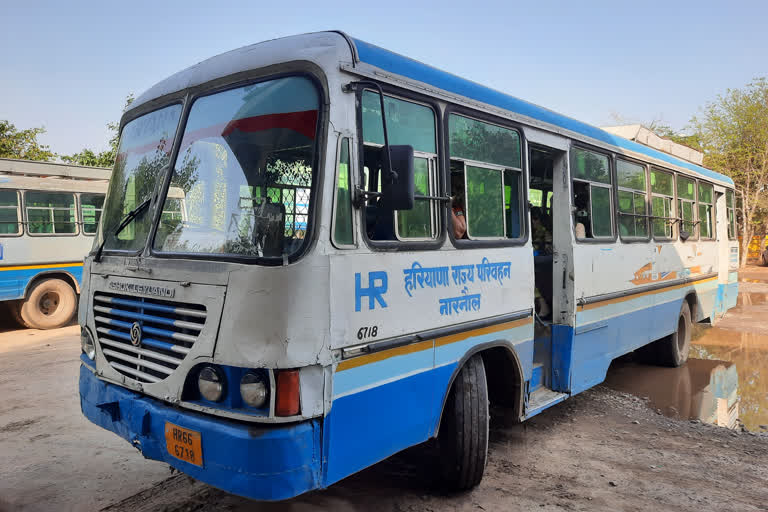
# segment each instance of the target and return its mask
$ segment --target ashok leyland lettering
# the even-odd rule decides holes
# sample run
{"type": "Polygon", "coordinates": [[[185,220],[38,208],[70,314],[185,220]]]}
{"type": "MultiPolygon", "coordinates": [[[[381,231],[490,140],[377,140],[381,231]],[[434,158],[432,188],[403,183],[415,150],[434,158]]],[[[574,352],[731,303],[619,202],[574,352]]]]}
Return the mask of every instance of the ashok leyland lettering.
{"type": "Polygon", "coordinates": [[[736,302],[738,249],[734,239],[733,184],[730,178],[336,32],[324,32],[268,41],[214,57],[162,81],[136,100],[122,118],[120,147],[93,253],[86,259],[79,315],[82,332],[80,394],[83,413],[93,422],[125,438],[144,454],[226,491],[261,500],[281,500],[330,485],[403,449],[436,438],[443,482],[458,490],[479,484],[487,461],[490,403],[506,406],[521,421],[604,380],[610,361],[635,349],[661,365],[679,366],[687,360],[692,322],[718,319],[736,302]],[[452,229],[460,216],[465,228],[452,229]]]}

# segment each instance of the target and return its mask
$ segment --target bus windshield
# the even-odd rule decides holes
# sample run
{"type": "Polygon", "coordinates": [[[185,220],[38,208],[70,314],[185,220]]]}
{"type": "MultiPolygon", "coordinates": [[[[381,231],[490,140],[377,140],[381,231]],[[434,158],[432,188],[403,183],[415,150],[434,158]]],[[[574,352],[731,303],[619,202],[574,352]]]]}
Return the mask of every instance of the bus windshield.
{"type": "Polygon", "coordinates": [[[168,165],[172,146],[182,108],[178,103],[144,115],[127,123],[123,129],[115,165],[109,185],[107,203],[103,214],[102,237],[106,237],[104,248],[109,249],[138,251],[145,246],[151,223],[152,216],[147,209],[115,237],[113,232],[126,214],[151,197],[161,183],[164,168],[168,165]]]}
{"type": "Polygon", "coordinates": [[[309,225],[316,129],[318,123],[319,101],[317,89],[308,78],[294,76],[270,80],[220,92],[199,98],[192,104],[171,181],[176,194],[167,196],[154,244],[155,250],[178,253],[219,254],[266,258],[280,258],[295,254],[302,248],[309,225]],[[164,212],[181,212],[175,216],[164,212]]]}

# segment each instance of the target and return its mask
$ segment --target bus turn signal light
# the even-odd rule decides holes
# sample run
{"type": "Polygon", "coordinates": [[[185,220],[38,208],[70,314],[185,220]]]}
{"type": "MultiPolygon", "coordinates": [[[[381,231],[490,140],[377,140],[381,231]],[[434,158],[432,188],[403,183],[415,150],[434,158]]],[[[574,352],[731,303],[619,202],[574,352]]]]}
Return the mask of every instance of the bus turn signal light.
{"type": "Polygon", "coordinates": [[[276,416],[294,416],[300,414],[300,383],[298,370],[281,370],[277,372],[276,388],[275,412],[276,416]]]}

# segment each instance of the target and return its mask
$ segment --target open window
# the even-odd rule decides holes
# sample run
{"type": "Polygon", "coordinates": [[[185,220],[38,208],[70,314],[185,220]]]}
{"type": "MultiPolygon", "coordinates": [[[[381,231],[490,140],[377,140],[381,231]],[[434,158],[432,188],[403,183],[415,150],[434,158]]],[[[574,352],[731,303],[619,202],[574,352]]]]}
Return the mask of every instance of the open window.
{"type": "Polygon", "coordinates": [[[579,148],[573,148],[571,152],[571,164],[573,179],[574,224],[577,239],[586,240],[613,239],[612,201],[612,183],[609,160],[606,155],[579,148]]]}
{"type": "Polygon", "coordinates": [[[696,209],[696,183],[694,179],[688,178],[681,175],[677,175],[677,184],[678,212],[680,213],[681,225],[681,230],[688,234],[690,239],[694,239],[698,238],[696,231],[696,221],[695,217],[696,209]]]}
{"type": "Polygon", "coordinates": [[[498,240],[519,239],[524,237],[523,220],[523,183],[520,134],[515,130],[456,114],[449,114],[449,134],[451,189],[451,223],[463,225],[465,229],[453,229],[454,238],[473,240],[498,240]]]}
{"type": "MultiPolygon", "coordinates": [[[[436,196],[438,190],[436,122],[434,111],[428,106],[385,95],[384,99],[389,145],[411,145],[414,149],[414,171],[415,195],[436,196]]],[[[416,198],[413,210],[393,210],[382,204],[381,198],[372,198],[364,200],[364,215],[366,231],[369,239],[375,241],[429,241],[438,238],[438,219],[435,201],[427,198],[416,198]]],[[[384,138],[380,98],[377,92],[365,90],[362,94],[363,167],[360,171],[362,189],[372,192],[382,192],[382,172],[384,165],[384,138]]]]}
{"type": "Polygon", "coordinates": [[[340,142],[338,154],[335,200],[334,214],[332,230],[333,235],[332,240],[337,247],[354,246],[355,242],[354,238],[351,195],[350,149],[350,139],[347,137],[343,137],[340,142]]]}
{"type": "Polygon", "coordinates": [[[652,222],[654,239],[661,240],[672,240],[674,231],[673,230],[674,224],[677,219],[674,215],[674,174],[655,169],[652,169],[651,173],[652,215],[652,222]]]}
{"type": "Polygon", "coordinates": [[[646,192],[647,182],[646,178],[647,172],[645,166],[617,158],[618,211],[619,216],[618,221],[619,232],[622,239],[646,239],[648,235],[647,197],[646,192]]]}

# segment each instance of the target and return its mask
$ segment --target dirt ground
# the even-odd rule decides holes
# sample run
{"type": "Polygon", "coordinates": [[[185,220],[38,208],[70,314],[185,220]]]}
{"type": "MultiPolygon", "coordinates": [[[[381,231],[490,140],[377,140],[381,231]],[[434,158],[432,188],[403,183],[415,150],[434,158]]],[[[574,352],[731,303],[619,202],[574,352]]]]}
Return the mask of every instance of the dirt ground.
{"type": "MultiPolygon", "coordinates": [[[[669,418],[654,410],[646,399],[599,386],[550,409],[522,425],[512,423],[504,410],[493,410],[489,462],[482,484],[469,493],[446,494],[433,485],[423,463],[431,454],[429,447],[418,447],[376,465],[329,488],[276,504],[252,502],[223,492],[179,474],[172,475],[167,465],[147,460],[122,439],[87,422],[80,414],[77,392],[79,329],[74,326],[50,332],[0,328],[0,487],[0,510],[195,511],[199,510],[266,511],[362,510],[369,511],[503,510],[768,510],[768,433],[730,430],[693,421],[669,418]]],[[[761,306],[743,303],[717,326],[739,332],[766,333],[765,315],[758,312],[761,306]]],[[[744,293],[768,293],[768,269],[752,268],[742,274],[744,293]]]]}

